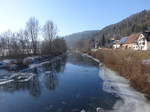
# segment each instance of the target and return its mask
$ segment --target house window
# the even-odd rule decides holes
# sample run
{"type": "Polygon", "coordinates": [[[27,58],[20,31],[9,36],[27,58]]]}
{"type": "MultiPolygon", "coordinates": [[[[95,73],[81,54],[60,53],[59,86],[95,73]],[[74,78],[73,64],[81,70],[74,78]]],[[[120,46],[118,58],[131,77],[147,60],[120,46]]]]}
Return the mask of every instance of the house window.
{"type": "Polygon", "coordinates": [[[141,44],[145,45],[145,41],[141,44]]]}

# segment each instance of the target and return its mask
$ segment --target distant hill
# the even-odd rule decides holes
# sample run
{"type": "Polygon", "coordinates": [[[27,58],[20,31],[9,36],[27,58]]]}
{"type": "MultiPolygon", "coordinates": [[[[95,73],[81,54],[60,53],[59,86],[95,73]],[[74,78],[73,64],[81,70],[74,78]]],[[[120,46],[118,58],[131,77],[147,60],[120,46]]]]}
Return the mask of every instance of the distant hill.
{"type": "Polygon", "coordinates": [[[113,37],[117,39],[120,39],[122,37],[127,36],[133,33],[141,32],[147,28],[149,25],[150,27],[150,10],[145,10],[143,11],[130,16],[127,18],[115,24],[110,25],[106,27],[99,31],[98,36],[97,34],[96,39],[102,39],[103,36],[107,38],[106,39],[112,38],[113,37]]]}
{"type": "Polygon", "coordinates": [[[97,30],[93,30],[89,31],[85,31],[71,34],[72,35],[68,35],[63,37],[66,41],[69,48],[74,47],[76,42],[80,40],[83,41],[81,40],[87,39],[87,40],[92,38],[96,36],[97,35],[99,31],[97,30]]]}
{"type": "Polygon", "coordinates": [[[136,33],[144,31],[146,28],[150,26],[150,10],[145,10],[138,13],[134,14],[119,22],[118,23],[107,26],[104,28],[98,31],[87,31],[83,32],[75,33],[71,35],[66,36],[65,39],[66,40],[69,47],[72,46],[74,46],[76,43],[77,42],[81,40],[81,43],[84,40],[90,40],[88,41],[95,39],[93,40],[97,41],[102,45],[103,38],[105,38],[107,43],[109,44],[109,39],[111,38],[120,39],[122,37],[127,36],[133,33],[136,33]]]}

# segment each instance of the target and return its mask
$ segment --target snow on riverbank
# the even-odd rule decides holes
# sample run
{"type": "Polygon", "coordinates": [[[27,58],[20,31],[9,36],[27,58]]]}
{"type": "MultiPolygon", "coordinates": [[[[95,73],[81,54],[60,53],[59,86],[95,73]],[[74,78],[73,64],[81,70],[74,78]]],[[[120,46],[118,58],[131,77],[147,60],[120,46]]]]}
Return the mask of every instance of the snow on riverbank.
{"type": "Polygon", "coordinates": [[[150,59],[146,59],[145,61],[144,59],[142,63],[145,65],[150,65],[150,59]]]}
{"type": "Polygon", "coordinates": [[[98,59],[94,58],[91,56],[87,54],[82,54],[82,56],[85,56],[92,59],[98,63],[100,63],[100,61],[98,59]]]}
{"type": "Polygon", "coordinates": [[[113,110],[109,111],[105,111],[108,112],[150,112],[150,101],[149,101],[145,98],[144,94],[141,93],[136,91],[136,90],[131,87],[128,80],[120,76],[115,72],[109,69],[104,66],[101,66],[102,64],[96,59],[91,56],[87,55],[88,54],[83,54],[83,56],[87,56],[97,62],[100,63],[100,67],[99,75],[104,82],[103,83],[103,90],[107,92],[115,95],[121,98],[122,100],[117,101],[113,108],[113,110]]]}
{"type": "Polygon", "coordinates": [[[124,78],[116,74],[116,73],[109,69],[105,67],[101,67],[100,70],[99,74],[100,76],[104,81],[103,86],[103,90],[110,93],[114,94],[118,96],[122,99],[122,101],[118,101],[114,106],[114,110],[109,112],[143,112],[141,111],[146,112],[150,112],[150,102],[143,96],[145,95],[138,92],[131,87],[130,86],[128,80],[127,80],[124,78]]]}

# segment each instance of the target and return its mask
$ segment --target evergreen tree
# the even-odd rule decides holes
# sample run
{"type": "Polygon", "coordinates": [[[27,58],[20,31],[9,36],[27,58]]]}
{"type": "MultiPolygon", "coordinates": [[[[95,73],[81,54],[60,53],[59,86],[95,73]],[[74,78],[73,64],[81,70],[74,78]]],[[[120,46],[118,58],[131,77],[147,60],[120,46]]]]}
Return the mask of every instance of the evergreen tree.
{"type": "Polygon", "coordinates": [[[103,33],[102,40],[102,46],[104,47],[106,44],[106,40],[104,35],[103,33]]]}

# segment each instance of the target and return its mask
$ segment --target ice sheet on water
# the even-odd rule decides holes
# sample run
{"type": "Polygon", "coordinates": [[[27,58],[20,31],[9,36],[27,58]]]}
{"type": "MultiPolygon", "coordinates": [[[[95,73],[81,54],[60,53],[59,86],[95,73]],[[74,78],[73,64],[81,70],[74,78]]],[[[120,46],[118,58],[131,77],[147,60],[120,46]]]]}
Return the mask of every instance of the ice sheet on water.
{"type": "Polygon", "coordinates": [[[45,74],[47,75],[52,74],[52,71],[46,71],[45,74]]]}
{"type": "Polygon", "coordinates": [[[60,60],[62,58],[59,56],[56,57],[48,61],[45,61],[40,63],[34,64],[30,64],[29,67],[31,69],[39,67],[44,65],[47,64],[53,63],[54,66],[56,64],[56,60],[60,60]]]}
{"type": "Polygon", "coordinates": [[[18,61],[15,59],[6,59],[0,62],[0,63],[7,64],[17,63],[16,62],[18,61]]]}
{"type": "MultiPolygon", "coordinates": [[[[102,67],[100,63],[100,69],[99,75],[104,82],[103,85],[103,90],[109,93],[115,94],[121,98],[123,100],[118,100],[115,105],[114,104],[113,110],[105,110],[105,112],[150,112],[150,103],[144,96],[144,94],[138,92],[129,86],[129,81],[124,78],[120,76],[116,73],[113,71],[109,69],[104,66],[103,65],[102,67]]],[[[96,59],[87,55],[90,58],[98,62],[100,62],[96,59]]],[[[146,60],[145,62],[150,62],[146,60]]]]}
{"type": "Polygon", "coordinates": [[[48,61],[46,61],[41,63],[35,64],[33,64],[29,65],[30,70],[31,69],[39,67],[45,64],[51,63],[48,61]]]}
{"type": "Polygon", "coordinates": [[[8,79],[0,79],[0,85],[2,85],[15,81],[11,79],[10,80],[8,79]]]}
{"type": "Polygon", "coordinates": [[[120,76],[116,74],[116,73],[109,69],[105,67],[101,67],[103,68],[100,68],[99,76],[100,74],[100,76],[103,80],[104,81],[103,86],[103,90],[109,93],[115,94],[121,98],[123,100],[121,101],[122,100],[117,101],[117,103],[113,106],[114,110],[110,111],[107,112],[150,112],[150,104],[144,96],[144,95],[138,92],[132,88],[130,86],[128,80],[127,80],[120,76]]]}
{"type": "Polygon", "coordinates": [[[0,79],[0,85],[6,84],[12,82],[26,82],[31,80],[35,75],[36,74],[30,73],[13,73],[13,74],[7,77],[3,78],[0,79]]]}
{"type": "Polygon", "coordinates": [[[18,82],[25,82],[30,80],[36,75],[32,73],[15,73],[8,78],[18,82]]]}
{"type": "Polygon", "coordinates": [[[92,59],[98,63],[100,63],[100,61],[98,59],[94,58],[91,56],[85,53],[86,54],[82,54],[82,56],[85,56],[92,59]]]}
{"type": "Polygon", "coordinates": [[[2,69],[0,69],[0,76],[6,75],[10,73],[9,71],[2,69]]]}
{"type": "Polygon", "coordinates": [[[4,63],[11,63],[13,61],[11,59],[7,59],[2,61],[4,63]]]}
{"type": "Polygon", "coordinates": [[[30,56],[32,57],[27,57],[23,59],[23,64],[27,65],[32,63],[37,59],[41,57],[39,56],[30,56]]]}
{"type": "Polygon", "coordinates": [[[0,66],[1,68],[7,66],[9,64],[10,64],[11,61],[9,60],[2,60],[4,61],[0,61],[0,66]]]}

